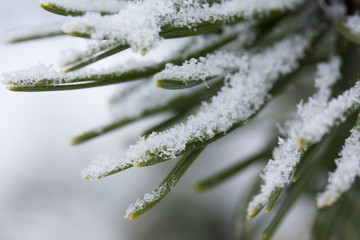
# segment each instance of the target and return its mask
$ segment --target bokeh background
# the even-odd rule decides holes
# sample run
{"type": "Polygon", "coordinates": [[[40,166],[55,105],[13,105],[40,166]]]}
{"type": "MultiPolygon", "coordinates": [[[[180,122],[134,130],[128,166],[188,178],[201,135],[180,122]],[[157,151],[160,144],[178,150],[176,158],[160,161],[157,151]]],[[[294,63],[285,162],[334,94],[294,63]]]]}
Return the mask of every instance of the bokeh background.
{"type": "MultiPolygon", "coordinates": [[[[255,130],[247,128],[239,130],[209,147],[188,171],[173,191],[158,206],[137,219],[130,221],[123,218],[125,210],[129,204],[154,188],[161,182],[175,162],[171,161],[156,166],[143,168],[135,168],[97,182],[86,181],[80,177],[80,172],[91,160],[95,155],[104,153],[114,155],[121,154],[137,137],[146,127],[157,121],[156,119],[132,125],[121,130],[76,147],[69,146],[71,137],[109,121],[108,100],[112,93],[116,90],[116,86],[74,91],[42,93],[24,93],[10,92],[0,85],[0,240],[85,239],[89,240],[102,239],[112,240],[133,239],[236,239],[234,232],[234,223],[235,211],[244,193],[263,166],[256,165],[217,188],[206,193],[198,194],[191,189],[193,183],[254,152],[267,140],[270,126],[258,122],[255,130]]],[[[63,36],[11,45],[0,43],[0,73],[15,71],[41,63],[58,65],[58,60],[64,50],[75,47],[85,47],[86,40],[63,36]]],[[[32,26],[64,19],[41,9],[37,1],[27,0],[1,0],[0,5],[0,38],[3,39],[7,32],[17,27],[32,26]]],[[[295,207],[274,239],[306,239],[314,207],[312,200],[303,199],[295,207]]],[[[130,52],[117,55],[94,66],[101,67],[114,62],[121,62],[130,57],[141,58],[130,52]]],[[[160,49],[149,55],[153,57],[166,53],[160,49]]],[[[166,47],[176,44],[175,40],[166,47]]]]}

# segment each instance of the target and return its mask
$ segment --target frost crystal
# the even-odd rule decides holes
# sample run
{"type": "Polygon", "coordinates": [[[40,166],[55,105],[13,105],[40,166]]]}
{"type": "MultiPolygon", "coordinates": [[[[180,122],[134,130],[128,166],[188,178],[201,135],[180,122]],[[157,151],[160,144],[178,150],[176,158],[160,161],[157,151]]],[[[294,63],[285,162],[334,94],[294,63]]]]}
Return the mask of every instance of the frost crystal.
{"type": "Polygon", "coordinates": [[[345,141],[345,145],[340,153],[340,158],[336,159],[335,162],[337,166],[336,170],[332,173],[329,173],[328,183],[326,187],[324,192],[318,195],[317,199],[317,203],[318,207],[329,206],[333,204],[341,195],[345,191],[349,190],[352,184],[355,180],[355,177],[360,175],[360,139],[359,126],[355,126],[351,131],[350,137],[345,141]]]}
{"type": "MultiPolygon", "coordinates": [[[[269,97],[268,93],[277,79],[281,76],[289,73],[298,67],[297,61],[304,56],[304,50],[308,47],[311,37],[295,35],[285,39],[260,53],[249,57],[243,57],[237,73],[228,76],[227,83],[218,94],[212,98],[210,103],[204,103],[198,113],[194,116],[190,116],[185,124],[178,125],[164,132],[151,134],[147,139],[141,138],[136,144],[129,147],[124,156],[119,158],[120,163],[134,165],[145,165],[150,161],[154,155],[161,159],[169,159],[174,158],[184,150],[189,142],[202,141],[211,139],[217,134],[224,134],[233,126],[247,120],[257,112],[264,104],[269,97]]],[[[103,176],[108,173],[99,169],[95,176],[103,176]]],[[[96,165],[99,160],[96,158],[90,166],[96,165]]],[[[84,175],[84,177],[94,177],[84,175]]]]}
{"type": "Polygon", "coordinates": [[[318,90],[313,97],[312,96],[306,104],[299,104],[296,119],[287,123],[284,132],[286,139],[279,138],[278,146],[273,150],[273,159],[270,159],[262,175],[264,183],[261,187],[260,193],[251,201],[248,207],[248,213],[249,217],[253,216],[258,208],[265,205],[276,191],[276,190],[284,187],[289,181],[290,177],[299,161],[302,154],[301,146],[298,145],[299,134],[302,130],[313,117],[326,106],[328,100],[331,94],[330,88],[340,77],[340,68],[341,62],[339,58],[333,57],[330,62],[317,64],[317,70],[315,80],[315,86],[318,90]]]}

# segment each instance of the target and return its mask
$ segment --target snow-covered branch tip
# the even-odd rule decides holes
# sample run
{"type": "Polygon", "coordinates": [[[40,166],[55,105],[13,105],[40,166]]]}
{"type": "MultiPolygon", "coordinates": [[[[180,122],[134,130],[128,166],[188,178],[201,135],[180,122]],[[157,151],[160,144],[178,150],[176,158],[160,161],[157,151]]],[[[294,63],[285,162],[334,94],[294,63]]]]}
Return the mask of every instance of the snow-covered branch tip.
{"type": "MultiPolygon", "coordinates": [[[[308,144],[314,144],[320,141],[326,133],[327,135],[333,127],[340,122],[344,122],[348,116],[347,115],[357,110],[360,106],[360,82],[357,82],[353,87],[329,102],[318,112],[313,113],[298,133],[299,139],[306,139],[304,142],[308,144]],[[301,136],[307,136],[305,138],[301,136]]],[[[301,153],[295,139],[289,142],[282,139],[279,142],[280,148],[275,148],[274,152],[274,156],[279,155],[279,159],[274,157],[275,160],[270,160],[264,171],[263,177],[265,181],[264,185],[262,185],[260,193],[250,202],[248,209],[248,215],[250,219],[259,212],[257,211],[262,208],[279,188],[283,188],[289,181],[292,172],[297,163],[300,159],[301,153]]]]}
{"type": "MultiPolygon", "coordinates": [[[[317,115],[327,106],[327,102],[331,95],[331,87],[336,81],[340,79],[340,74],[341,60],[337,57],[332,57],[329,62],[326,62],[318,64],[315,79],[315,87],[317,88],[317,92],[310,98],[306,104],[299,104],[295,119],[286,123],[285,127],[282,131],[285,138],[279,138],[278,146],[273,151],[273,157],[269,161],[264,170],[262,176],[264,183],[261,187],[260,193],[253,198],[248,207],[248,218],[251,219],[262,209],[279,190],[283,189],[290,180],[291,176],[307,148],[306,144],[299,144],[299,138],[303,129],[306,128],[309,123],[317,115]]],[[[319,124],[317,127],[321,127],[319,124]]]]}
{"type": "Polygon", "coordinates": [[[339,155],[341,156],[335,160],[335,162],[337,167],[335,171],[329,174],[328,183],[325,188],[325,191],[317,196],[317,205],[320,209],[326,206],[330,206],[337,201],[344,192],[348,191],[355,180],[356,176],[360,176],[360,136],[359,127],[357,124],[350,132],[350,136],[346,140],[342,150],[339,155]]]}

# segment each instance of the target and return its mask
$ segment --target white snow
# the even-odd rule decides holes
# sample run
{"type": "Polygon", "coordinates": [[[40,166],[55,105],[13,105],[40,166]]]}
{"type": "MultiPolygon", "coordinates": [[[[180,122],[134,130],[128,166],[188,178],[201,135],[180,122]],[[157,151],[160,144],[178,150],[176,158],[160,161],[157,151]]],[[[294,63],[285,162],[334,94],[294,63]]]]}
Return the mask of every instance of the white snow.
{"type": "Polygon", "coordinates": [[[351,185],[355,181],[355,177],[360,175],[360,137],[359,126],[355,126],[351,131],[350,137],[346,139],[344,147],[340,153],[340,157],[335,160],[337,167],[335,171],[329,174],[328,183],[326,186],[325,191],[317,196],[317,203],[318,207],[330,206],[340,197],[342,193],[350,189],[351,185]]]}

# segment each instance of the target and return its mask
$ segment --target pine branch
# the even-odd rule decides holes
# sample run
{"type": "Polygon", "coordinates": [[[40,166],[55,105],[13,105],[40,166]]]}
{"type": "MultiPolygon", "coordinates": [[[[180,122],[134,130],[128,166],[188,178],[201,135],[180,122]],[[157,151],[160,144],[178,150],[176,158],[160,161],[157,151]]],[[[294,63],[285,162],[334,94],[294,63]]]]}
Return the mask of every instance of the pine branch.
{"type": "MultiPolygon", "coordinates": [[[[310,42],[307,38],[303,38],[299,36],[293,36],[286,39],[252,58],[251,63],[252,68],[249,68],[245,57],[241,70],[230,78],[230,82],[228,86],[223,88],[217,96],[211,99],[213,102],[208,105],[203,105],[197,115],[189,119],[186,124],[175,127],[167,131],[157,134],[152,134],[146,139],[140,139],[137,144],[131,146],[129,150],[124,157],[119,159],[119,162],[124,162],[138,166],[146,166],[150,165],[174,158],[188,151],[200,148],[222,137],[238,127],[256,115],[265,105],[269,91],[276,88],[274,85],[277,79],[282,75],[291,74],[298,66],[296,62],[304,56],[304,50],[309,46],[310,42]],[[273,58],[273,54],[279,53],[278,49],[286,49],[296,43],[297,47],[297,55],[284,51],[277,58],[273,58]],[[264,72],[259,72],[259,67],[263,66],[262,61],[267,62],[271,67],[264,69],[264,72]],[[279,62],[283,63],[285,59],[288,67],[279,69],[275,67],[279,62]],[[141,156],[141,158],[134,158],[131,156],[141,156]],[[230,119],[225,118],[222,116],[230,116],[230,119]],[[227,104],[229,108],[224,108],[227,104]]],[[[94,178],[106,176],[107,172],[99,172],[94,178]]]]}

